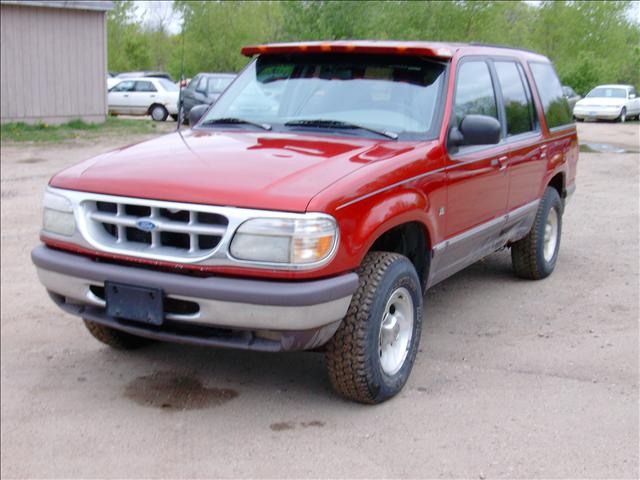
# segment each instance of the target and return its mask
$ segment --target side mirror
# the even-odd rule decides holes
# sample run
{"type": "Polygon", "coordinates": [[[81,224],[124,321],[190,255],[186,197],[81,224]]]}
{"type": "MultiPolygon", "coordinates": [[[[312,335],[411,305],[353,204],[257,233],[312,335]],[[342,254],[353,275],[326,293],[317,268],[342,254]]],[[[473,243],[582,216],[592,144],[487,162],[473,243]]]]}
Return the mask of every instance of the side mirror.
{"type": "Polygon", "coordinates": [[[198,123],[198,122],[209,108],[209,105],[204,104],[202,105],[198,105],[193,107],[189,112],[188,118],[190,126],[193,126],[198,123]]]}
{"type": "Polygon", "coordinates": [[[500,143],[501,127],[499,121],[492,117],[481,115],[471,114],[464,117],[459,126],[452,128],[449,137],[449,142],[451,146],[468,145],[488,145],[500,143]]]}
{"type": "Polygon", "coordinates": [[[632,93],[633,94],[629,94],[629,98],[631,99],[635,99],[636,97],[636,95],[632,93]]]}

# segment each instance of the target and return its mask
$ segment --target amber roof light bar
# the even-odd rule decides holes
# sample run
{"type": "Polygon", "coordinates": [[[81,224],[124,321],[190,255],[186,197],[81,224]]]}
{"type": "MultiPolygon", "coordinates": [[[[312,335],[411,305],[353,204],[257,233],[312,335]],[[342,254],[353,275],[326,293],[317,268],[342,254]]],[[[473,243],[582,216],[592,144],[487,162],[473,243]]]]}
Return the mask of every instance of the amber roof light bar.
{"type": "Polygon", "coordinates": [[[251,57],[258,54],[295,53],[352,53],[402,55],[414,55],[435,57],[447,59],[452,58],[456,45],[423,42],[379,41],[332,41],[330,42],[304,42],[267,44],[243,47],[241,51],[243,55],[251,57]]]}

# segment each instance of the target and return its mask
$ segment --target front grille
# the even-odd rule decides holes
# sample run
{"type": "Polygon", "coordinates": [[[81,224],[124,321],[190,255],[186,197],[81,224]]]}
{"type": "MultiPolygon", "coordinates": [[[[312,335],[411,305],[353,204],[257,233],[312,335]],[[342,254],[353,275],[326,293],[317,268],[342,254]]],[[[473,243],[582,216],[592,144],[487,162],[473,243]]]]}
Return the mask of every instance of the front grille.
{"type": "Polygon", "coordinates": [[[216,249],[226,231],[229,222],[227,218],[220,214],[189,209],[175,209],[144,205],[101,201],[85,201],[82,206],[86,211],[91,233],[95,240],[103,245],[125,251],[129,250],[133,254],[148,250],[152,252],[187,258],[204,256],[216,249]]]}

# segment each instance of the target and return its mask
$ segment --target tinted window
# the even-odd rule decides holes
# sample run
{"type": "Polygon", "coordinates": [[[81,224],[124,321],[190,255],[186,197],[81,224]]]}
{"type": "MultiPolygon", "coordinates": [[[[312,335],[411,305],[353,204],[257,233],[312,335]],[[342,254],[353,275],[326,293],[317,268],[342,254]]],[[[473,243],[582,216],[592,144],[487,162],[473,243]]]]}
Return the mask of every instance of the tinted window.
{"type": "Polygon", "coordinates": [[[152,82],[148,81],[137,81],[136,84],[135,91],[140,92],[155,92],[157,91],[155,87],[152,82]]]}
{"type": "Polygon", "coordinates": [[[507,136],[514,135],[534,130],[532,114],[532,106],[527,95],[519,72],[516,63],[512,62],[495,62],[495,67],[502,93],[506,115],[507,127],[507,136]]]}
{"type": "Polygon", "coordinates": [[[551,64],[545,63],[530,63],[530,65],[540,98],[542,102],[548,127],[552,128],[572,123],[573,122],[570,108],[566,99],[563,95],[561,84],[551,64]]]}
{"type": "Polygon", "coordinates": [[[462,64],[458,70],[455,98],[454,112],[456,116],[456,122],[459,123],[467,114],[477,114],[489,116],[498,119],[497,110],[494,90],[490,73],[488,66],[485,61],[469,61],[462,64]]]}
{"type": "Polygon", "coordinates": [[[135,86],[135,82],[133,81],[123,81],[119,83],[114,87],[113,87],[111,91],[116,92],[126,92],[133,91],[135,86]]]}
{"type": "Polygon", "coordinates": [[[201,77],[196,87],[196,90],[199,92],[206,92],[207,84],[207,78],[208,77],[204,76],[202,77],[201,77]]]}

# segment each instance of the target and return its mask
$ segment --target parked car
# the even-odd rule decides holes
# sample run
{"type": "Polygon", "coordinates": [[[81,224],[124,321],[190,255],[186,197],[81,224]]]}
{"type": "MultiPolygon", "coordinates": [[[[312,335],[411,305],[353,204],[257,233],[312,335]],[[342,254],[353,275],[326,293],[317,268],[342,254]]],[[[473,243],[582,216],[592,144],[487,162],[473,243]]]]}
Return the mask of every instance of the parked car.
{"type": "Polygon", "coordinates": [[[585,98],[577,102],[573,110],[573,115],[579,122],[587,119],[594,120],[617,120],[620,122],[624,122],[628,119],[640,117],[640,100],[637,96],[635,87],[628,85],[602,85],[595,88],[588,93],[585,98]]]}
{"type": "Polygon", "coordinates": [[[576,93],[572,87],[568,86],[563,86],[562,88],[564,96],[566,98],[570,108],[572,109],[579,100],[582,99],[582,96],[576,93]]]}
{"type": "Polygon", "coordinates": [[[109,113],[113,115],[125,114],[130,115],[150,115],[154,121],[165,121],[169,115],[175,120],[177,119],[178,109],[179,88],[173,83],[163,78],[146,77],[122,80],[108,91],[108,103],[109,113]]]}
{"type": "MultiPolygon", "coordinates": [[[[68,313],[81,317],[92,336],[115,348],[134,348],[156,340],[265,351],[324,349],[331,384],[343,396],[364,403],[379,403],[398,393],[407,380],[420,346],[424,291],[500,248],[510,248],[514,274],[535,281],[551,275],[559,259],[563,212],[575,188],[578,147],[575,125],[553,66],[545,56],[521,50],[477,45],[379,41],[333,42],[262,45],[241,50],[247,56],[258,55],[212,107],[201,105],[191,109],[192,128],[95,157],[54,175],[44,195],[42,245],[31,252],[39,277],[55,303],[68,313]]],[[[501,292],[491,289],[479,295],[487,301],[501,292]]]]}
{"type": "Polygon", "coordinates": [[[194,77],[182,93],[182,99],[181,103],[184,109],[183,114],[187,119],[191,108],[197,105],[209,105],[217,100],[221,94],[236,77],[236,75],[231,73],[200,73],[194,77]]]}
{"type": "Polygon", "coordinates": [[[139,71],[137,72],[124,72],[118,74],[118,78],[122,79],[137,78],[143,77],[160,78],[164,78],[172,82],[172,83],[176,83],[174,79],[171,76],[171,75],[165,72],[153,71],[139,71]]]}
{"type": "Polygon", "coordinates": [[[123,80],[116,77],[108,76],[106,80],[107,86],[107,90],[109,90],[122,81],[123,80]]]}

